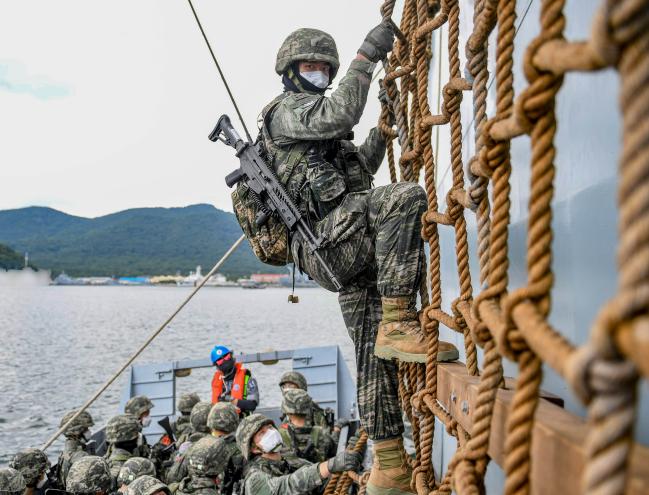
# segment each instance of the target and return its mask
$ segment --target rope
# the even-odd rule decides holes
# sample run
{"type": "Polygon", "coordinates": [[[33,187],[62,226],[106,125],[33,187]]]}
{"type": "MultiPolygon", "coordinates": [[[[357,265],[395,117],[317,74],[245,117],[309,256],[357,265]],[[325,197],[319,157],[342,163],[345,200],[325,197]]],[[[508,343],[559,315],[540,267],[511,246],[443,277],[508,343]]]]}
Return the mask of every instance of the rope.
{"type": "Polygon", "coordinates": [[[246,134],[247,139],[249,143],[252,143],[252,139],[241,113],[229,86],[208,39],[192,2],[192,0],[188,0],[188,2],[203,38],[207,46],[211,56],[232,103],[246,134]]]}
{"type": "Polygon", "coordinates": [[[41,448],[43,451],[47,450],[60,435],[65,432],[69,425],[84,411],[98,399],[101,395],[134,361],[153,341],[168,325],[180,312],[194,296],[217,271],[244,240],[245,236],[241,235],[202,280],[183,301],[177,308],[147,339],[127,360],[95,393],[87,402],[83,404],[69,420],[63,425],[45,442],[41,448]]]}
{"type": "MultiPolygon", "coordinates": [[[[541,1],[538,34],[526,48],[522,68],[528,84],[516,98],[513,89],[513,54],[517,31],[515,0],[475,0],[472,31],[467,38],[465,75],[460,72],[459,51],[460,24],[470,17],[461,14],[458,0],[404,0],[399,28],[402,33],[385,64],[382,85],[388,97],[382,104],[379,126],[388,143],[388,162],[392,181],[418,181],[422,170],[429,207],[422,218],[422,237],[429,243],[430,257],[426,280],[422,284],[422,328],[428,344],[426,366],[400,362],[398,378],[400,402],[413,428],[416,455],[411,486],[419,494],[483,494],[492,421],[497,390],[504,386],[502,360],[504,356],[518,364],[518,377],[506,427],[504,467],[506,494],[530,494],[532,432],[544,362],[564,378],[588,409],[589,432],[584,444],[588,462],[583,472],[584,493],[617,494],[625,493],[630,452],[633,448],[637,382],[640,376],[649,377],[649,368],[630,342],[649,322],[649,126],[649,0],[603,0],[587,41],[574,42],[564,39],[564,0],[541,1]],[[587,344],[577,348],[547,322],[551,311],[552,269],[552,206],[555,171],[556,98],[566,72],[598,70],[612,66],[619,72],[623,139],[619,171],[619,285],[617,295],[602,308],[587,344]],[[471,415],[471,436],[437,402],[437,359],[440,324],[464,335],[468,374],[480,376],[478,393],[471,415]],[[508,292],[511,171],[511,140],[528,134],[531,150],[531,171],[527,242],[527,284],[508,292]],[[459,287],[449,315],[442,308],[440,228],[453,228],[459,287]],[[431,64],[431,38],[438,31],[440,43],[438,70],[441,74],[441,38],[447,35],[449,80],[440,88],[441,102],[437,115],[431,115],[428,92],[431,64]],[[432,451],[435,418],[443,423],[448,433],[457,438],[458,447],[440,481],[433,476],[432,451]],[[437,144],[440,126],[450,125],[450,169],[453,181],[442,212],[438,196],[438,144],[433,151],[433,126],[437,144]],[[474,294],[471,278],[466,213],[475,212],[480,291],[474,294]],[[464,92],[471,90],[473,99],[473,156],[463,159],[468,132],[462,130],[461,103],[464,92]],[[496,29],[495,78],[489,82],[489,37],[496,29]],[[493,81],[497,85],[494,115],[487,116],[487,93],[493,81]],[[484,350],[482,369],[478,369],[477,346],[484,350]],[[395,156],[392,141],[398,137],[401,155],[395,156]]],[[[380,9],[383,19],[391,21],[396,1],[384,0],[380,9]]],[[[528,13],[532,2],[524,2],[523,19],[528,13]]]]}

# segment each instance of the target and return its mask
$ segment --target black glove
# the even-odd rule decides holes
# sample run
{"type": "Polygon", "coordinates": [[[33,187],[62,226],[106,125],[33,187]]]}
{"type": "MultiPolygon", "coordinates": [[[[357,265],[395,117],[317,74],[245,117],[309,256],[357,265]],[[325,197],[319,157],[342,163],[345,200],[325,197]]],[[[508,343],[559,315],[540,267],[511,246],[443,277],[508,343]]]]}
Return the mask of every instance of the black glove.
{"type": "Polygon", "coordinates": [[[375,63],[386,58],[388,52],[392,50],[395,35],[391,24],[384,20],[383,22],[371,30],[367,35],[358,52],[359,53],[375,63]]]}
{"type": "Polygon", "coordinates": [[[339,452],[335,457],[330,458],[327,462],[327,467],[330,473],[339,473],[347,471],[357,471],[360,467],[362,459],[361,454],[359,453],[348,451],[339,452]]]}

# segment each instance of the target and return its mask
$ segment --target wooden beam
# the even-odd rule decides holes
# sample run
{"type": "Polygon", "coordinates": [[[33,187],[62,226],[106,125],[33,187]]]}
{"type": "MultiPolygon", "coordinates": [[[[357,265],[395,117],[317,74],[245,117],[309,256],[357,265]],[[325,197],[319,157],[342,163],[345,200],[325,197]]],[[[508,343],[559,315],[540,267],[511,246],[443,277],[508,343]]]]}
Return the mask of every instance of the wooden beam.
{"type": "MultiPolygon", "coordinates": [[[[560,493],[581,493],[581,475],[585,462],[584,440],[588,431],[588,426],[583,419],[565,410],[546,399],[540,399],[536,414],[536,419],[533,431],[532,452],[531,495],[556,495],[560,493]]],[[[471,414],[475,407],[478,391],[479,378],[468,375],[463,363],[445,363],[438,366],[438,400],[459,424],[470,433],[472,429],[471,414]]],[[[500,466],[504,466],[506,429],[507,418],[514,391],[501,389],[497,394],[490,438],[489,455],[500,466]]],[[[649,448],[636,444],[632,454],[630,476],[627,493],[642,495],[649,493],[649,448]]],[[[514,382],[507,380],[508,386],[514,382]]]]}

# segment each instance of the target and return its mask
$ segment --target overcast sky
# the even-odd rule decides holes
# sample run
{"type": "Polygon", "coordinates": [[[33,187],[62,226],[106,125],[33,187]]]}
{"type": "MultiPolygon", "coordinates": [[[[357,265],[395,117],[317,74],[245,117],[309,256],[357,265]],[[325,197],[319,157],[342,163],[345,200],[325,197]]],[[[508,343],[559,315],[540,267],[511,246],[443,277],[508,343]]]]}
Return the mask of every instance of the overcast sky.
{"type": "MultiPolygon", "coordinates": [[[[92,217],[132,207],[171,206],[206,203],[231,211],[229,191],[222,180],[237,164],[231,149],[206,139],[221,113],[228,113],[240,127],[186,0],[81,0],[71,1],[0,0],[0,210],[42,204],[73,214],[92,217]]],[[[368,30],[380,21],[379,1],[367,0],[290,1],[280,0],[194,0],[195,6],[252,133],[261,107],[282,91],[280,81],[274,70],[276,51],[287,34],[300,27],[320,28],[334,35],[345,71],[368,30]]],[[[355,130],[358,144],[378,119],[377,83],[373,84],[363,119],[355,130]]],[[[377,178],[378,185],[389,181],[385,164],[377,178]]]]}

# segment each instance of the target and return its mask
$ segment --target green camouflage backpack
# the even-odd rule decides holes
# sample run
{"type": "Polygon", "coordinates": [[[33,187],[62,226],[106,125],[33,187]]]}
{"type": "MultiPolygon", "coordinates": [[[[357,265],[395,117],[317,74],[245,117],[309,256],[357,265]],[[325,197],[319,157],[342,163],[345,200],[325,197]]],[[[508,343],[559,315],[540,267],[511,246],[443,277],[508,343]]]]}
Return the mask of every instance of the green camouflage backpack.
{"type": "MultiPolygon", "coordinates": [[[[281,219],[273,215],[261,226],[257,225],[256,220],[260,215],[267,213],[266,209],[257,195],[248,188],[244,183],[240,181],[232,194],[233,209],[237,219],[257,258],[264,263],[277,266],[284,266],[292,261],[288,231],[281,219]]],[[[281,94],[262,110],[263,127],[256,145],[269,167],[273,168],[271,161],[272,150],[268,149],[268,141],[264,135],[266,131],[266,119],[272,111],[287,95],[281,94]]],[[[278,175],[278,179],[285,185],[291,174],[278,175]]]]}

